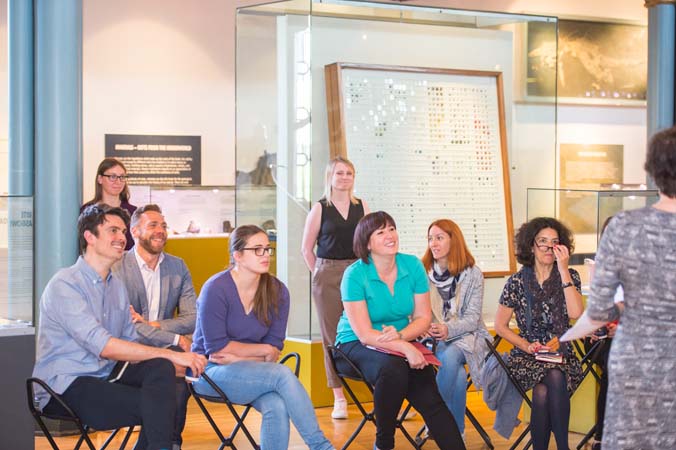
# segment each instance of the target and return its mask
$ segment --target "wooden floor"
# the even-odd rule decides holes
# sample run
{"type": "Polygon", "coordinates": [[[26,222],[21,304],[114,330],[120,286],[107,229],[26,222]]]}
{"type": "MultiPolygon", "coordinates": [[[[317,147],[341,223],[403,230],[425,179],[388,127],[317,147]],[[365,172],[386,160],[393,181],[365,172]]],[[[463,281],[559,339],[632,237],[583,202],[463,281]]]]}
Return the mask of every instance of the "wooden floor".
{"type": "MultiPolygon", "coordinates": [[[[195,403],[191,398],[188,408],[188,418],[183,435],[184,441],[183,450],[214,450],[218,448],[219,441],[195,403]]],[[[360,419],[358,410],[350,404],[349,411],[350,417],[346,420],[334,420],[330,418],[331,408],[317,408],[316,412],[321,428],[337,449],[341,447],[356,427],[360,419]]],[[[522,425],[515,430],[511,441],[505,440],[492,430],[494,415],[484,404],[479,394],[468,392],[468,406],[489,434],[497,450],[507,449],[522,429],[522,425]]],[[[368,423],[351,446],[349,450],[372,450],[375,438],[375,427],[368,423]]],[[[234,421],[222,405],[209,404],[213,411],[213,415],[219,425],[229,432],[234,425],[234,421]]],[[[466,426],[466,444],[468,450],[488,449],[469,422],[466,426]]],[[[258,437],[260,418],[257,412],[252,411],[246,422],[254,437],[258,437]]],[[[306,447],[293,427],[289,445],[289,449],[306,449],[306,447]]],[[[406,421],[406,427],[413,436],[422,425],[422,419],[417,416],[406,421]]],[[[72,449],[76,441],[75,437],[64,437],[55,439],[62,450],[72,449]]],[[[410,449],[411,447],[399,432],[395,436],[397,449],[410,449]]],[[[240,432],[235,442],[239,450],[247,450],[251,447],[240,432]]],[[[92,440],[97,446],[102,444],[109,433],[100,432],[92,434],[92,440]]],[[[35,450],[51,450],[46,439],[37,437],[35,450]]],[[[568,435],[570,448],[575,449],[582,436],[572,433],[568,435]]],[[[424,446],[424,450],[433,450],[438,448],[432,440],[424,446]]],[[[550,449],[556,448],[552,438],[550,449]]],[[[116,445],[111,445],[110,450],[118,449],[116,445]]],[[[126,449],[131,449],[134,445],[128,445],[126,449]]],[[[133,435],[132,442],[137,438],[133,435]]]]}

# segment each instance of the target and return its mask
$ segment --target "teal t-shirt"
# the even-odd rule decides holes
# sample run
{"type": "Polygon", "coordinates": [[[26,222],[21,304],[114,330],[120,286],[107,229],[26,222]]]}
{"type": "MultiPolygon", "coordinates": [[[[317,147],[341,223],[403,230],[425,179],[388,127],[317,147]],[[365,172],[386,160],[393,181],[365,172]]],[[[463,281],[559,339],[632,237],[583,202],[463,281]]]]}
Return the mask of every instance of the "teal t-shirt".
{"type": "MultiPolygon", "coordinates": [[[[414,295],[429,292],[427,276],[421,262],[416,256],[398,253],[395,257],[395,261],[397,268],[397,276],[394,286],[394,295],[391,294],[387,285],[381,281],[371,258],[368,263],[358,260],[347,268],[343,276],[341,284],[341,296],[343,302],[360,301],[365,301],[373,328],[380,331],[384,325],[390,325],[400,330],[406,327],[414,310],[414,295]]],[[[346,313],[343,312],[338,324],[336,343],[347,343],[358,339],[349,323],[346,313]]]]}

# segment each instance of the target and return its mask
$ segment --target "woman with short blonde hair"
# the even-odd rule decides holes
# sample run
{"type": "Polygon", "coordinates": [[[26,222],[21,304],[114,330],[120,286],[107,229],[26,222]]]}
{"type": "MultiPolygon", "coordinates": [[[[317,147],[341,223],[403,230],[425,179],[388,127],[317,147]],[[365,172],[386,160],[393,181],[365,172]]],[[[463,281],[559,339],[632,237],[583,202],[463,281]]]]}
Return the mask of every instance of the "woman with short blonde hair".
{"type": "Polygon", "coordinates": [[[335,419],[347,419],[347,402],[343,393],[340,381],[334,372],[326,346],[334,344],[337,324],[343,310],[339,288],[344,271],[356,258],[352,247],[354,232],[359,220],[370,211],[364,201],[354,196],[355,168],[351,161],[341,157],[336,157],[329,162],[326,169],[326,183],[323,197],[313,205],[305,224],[301,251],[307,266],[312,272],[312,295],[320,322],[320,329],[324,346],[324,363],[329,387],[334,391],[334,409],[331,416],[335,419]],[[317,245],[316,255],[314,249],[317,245]]]}

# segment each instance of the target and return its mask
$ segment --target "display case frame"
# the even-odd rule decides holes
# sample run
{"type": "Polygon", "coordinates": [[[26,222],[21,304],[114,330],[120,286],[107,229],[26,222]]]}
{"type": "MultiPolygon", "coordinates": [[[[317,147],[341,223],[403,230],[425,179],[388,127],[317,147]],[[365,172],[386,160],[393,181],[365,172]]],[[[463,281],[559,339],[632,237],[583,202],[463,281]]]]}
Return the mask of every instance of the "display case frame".
{"type": "Polygon", "coordinates": [[[659,199],[658,190],[642,189],[561,189],[529,188],[527,192],[528,220],[538,217],[553,217],[560,221],[569,228],[573,234],[576,248],[570,258],[570,265],[578,271],[582,278],[583,286],[588,285],[589,280],[587,271],[584,267],[584,259],[594,259],[603,229],[604,224],[608,218],[621,211],[642,208],[650,205],[659,199]]]}
{"type": "MultiPolygon", "coordinates": [[[[324,67],[338,61],[381,66],[425,67],[500,73],[503,81],[505,158],[501,158],[502,170],[510,184],[511,220],[505,220],[505,229],[520,224],[526,216],[525,191],[527,186],[556,187],[556,97],[535,105],[523,103],[521,94],[524,71],[522,54],[526,47],[524,30],[529,22],[540,22],[555,31],[558,25],[555,17],[473,11],[413,5],[343,0],[291,0],[238,8],[236,20],[236,150],[237,192],[244,192],[252,186],[251,180],[261,178],[269,179],[275,187],[278,276],[289,288],[292,301],[287,335],[296,339],[319,339],[319,326],[311,296],[311,272],[305,265],[300,251],[302,232],[307,212],[323,192],[325,168],[331,156],[324,67]],[[240,180],[240,174],[258,174],[269,170],[268,176],[240,180]],[[536,157],[541,166],[539,171],[529,170],[529,165],[536,157]],[[537,125],[537,137],[531,130],[537,125]]],[[[491,323],[507,275],[516,268],[510,264],[507,270],[487,270],[499,276],[485,279],[484,318],[491,323]]],[[[358,190],[361,168],[357,167],[356,195],[366,201],[372,211],[383,209],[381,198],[370,198],[358,190]]],[[[426,243],[426,229],[416,233],[417,247],[407,252],[422,256],[426,243]]],[[[505,254],[512,255],[510,231],[503,233],[505,254]]],[[[437,217],[454,219],[450,209],[438,208],[437,217]]],[[[554,49],[550,60],[557,61],[554,49]]],[[[237,203],[244,198],[237,194],[237,203]]]]}

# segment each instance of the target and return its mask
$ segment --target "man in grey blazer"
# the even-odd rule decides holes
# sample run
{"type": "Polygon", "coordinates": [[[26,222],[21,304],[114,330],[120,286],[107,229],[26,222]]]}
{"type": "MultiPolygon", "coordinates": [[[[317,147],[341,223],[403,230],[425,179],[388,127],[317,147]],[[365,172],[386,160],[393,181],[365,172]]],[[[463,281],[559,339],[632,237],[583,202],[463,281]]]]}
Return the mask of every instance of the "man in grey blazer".
{"type": "MultiPolygon", "coordinates": [[[[190,273],[183,260],[164,252],[167,236],[167,225],[160,208],[153,203],[137,208],[131,219],[131,231],[135,244],[113,268],[114,273],[126,286],[130,303],[130,313],[141,343],[157,347],[171,348],[177,351],[190,352],[190,340],[183,335],[193,334],[196,320],[196,297],[190,273]]],[[[185,424],[187,403],[189,395],[184,378],[177,378],[177,406],[174,439],[174,450],[179,449],[182,441],[181,434],[185,424]]]]}

